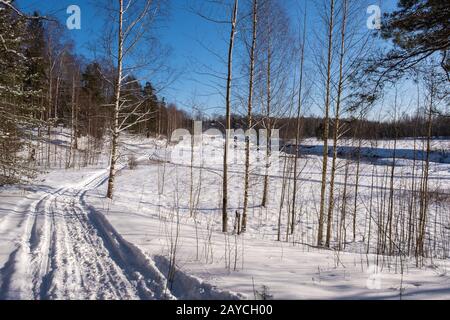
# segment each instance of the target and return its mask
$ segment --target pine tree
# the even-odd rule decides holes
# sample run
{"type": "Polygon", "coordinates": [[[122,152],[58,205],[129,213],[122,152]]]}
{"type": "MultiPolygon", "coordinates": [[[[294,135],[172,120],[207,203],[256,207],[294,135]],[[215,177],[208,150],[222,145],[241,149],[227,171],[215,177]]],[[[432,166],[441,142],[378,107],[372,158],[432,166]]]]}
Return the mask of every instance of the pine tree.
{"type": "Polygon", "coordinates": [[[147,138],[150,138],[152,132],[157,132],[157,121],[154,119],[158,112],[158,98],[155,92],[155,90],[150,82],[146,82],[146,83],[143,89],[143,96],[146,101],[144,105],[144,110],[148,111],[153,115],[147,119],[146,124],[146,134],[147,138]]]}
{"type": "Polygon", "coordinates": [[[386,39],[392,40],[396,47],[387,54],[386,58],[392,60],[389,67],[397,69],[406,69],[413,66],[423,60],[436,53],[441,55],[441,65],[446,74],[449,81],[450,62],[450,58],[447,54],[450,47],[450,31],[449,27],[450,15],[450,7],[445,1],[439,0],[400,0],[398,4],[399,9],[388,15],[387,15],[382,27],[382,36],[386,39]]]}
{"type": "Polygon", "coordinates": [[[35,70],[29,68],[26,53],[27,39],[32,36],[27,31],[27,19],[8,6],[0,3],[0,185],[17,182],[32,176],[34,172],[28,163],[32,156],[27,156],[26,147],[31,155],[33,148],[27,138],[27,131],[37,124],[34,116],[37,110],[37,106],[30,102],[40,93],[27,84],[32,83],[37,74],[35,70]]]}
{"type": "Polygon", "coordinates": [[[78,129],[81,133],[90,135],[94,137],[99,138],[104,135],[106,128],[109,124],[105,119],[109,119],[108,112],[110,108],[104,108],[98,107],[106,104],[108,98],[108,92],[112,91],[109,84],[105,80],[102,75],[102,66],[97,62],[92,62],[86,66],[81,76],[82,96],[82,103],[80,104],[79,121],[80,124],[78,129]]]}
{"type": "MultiPolygon", "coordinates": [[[[44,21],[37,19],[33,19],[28,22],[26,27],[28,38],[28,43],[25,51],[27,70],[25,85],[26,89],[36,92],[36,100],[31,101],[41,106],[44,104],[46,85],[47,87],[46,70],[48,67],[48,62],[45,58],[46,43],[45,36],[45,30],[44,21]]],[[[38,17],[38,13],[36,11],[32,17],[38,17]]]]}

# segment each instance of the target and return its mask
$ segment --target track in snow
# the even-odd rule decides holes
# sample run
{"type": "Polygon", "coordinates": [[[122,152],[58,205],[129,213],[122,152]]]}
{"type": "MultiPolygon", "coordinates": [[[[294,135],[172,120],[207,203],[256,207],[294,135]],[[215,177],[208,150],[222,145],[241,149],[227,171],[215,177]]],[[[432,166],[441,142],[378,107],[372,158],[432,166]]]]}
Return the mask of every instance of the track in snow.
{"type": "MultiPolygon", "coordinates": [[[[0,299],[177,299],[168,289],[166,278],[156,264],[135,246],[122,238],[102,215],[84,202],[83,197],[86,192],[99,186],[105,181],[106,174],[95,175],[88,181],[74,188],[62,188],[52,191],[44,192],[41,197],[30,204],[21,222],[23,231],[15,250],[11,253],[7,262],[0,271],[0,299]]],[[[182,284],[174,287],[179,288],[188,286],[192,292],[177,293],[178,298],[219,298],[232,299],[237,297],[229,293],[219,291],[207,284],[180,272],[182,284]]],[[[162,257],[158,257],[158,265],[164,265],[161,261],[162,257]]]]}

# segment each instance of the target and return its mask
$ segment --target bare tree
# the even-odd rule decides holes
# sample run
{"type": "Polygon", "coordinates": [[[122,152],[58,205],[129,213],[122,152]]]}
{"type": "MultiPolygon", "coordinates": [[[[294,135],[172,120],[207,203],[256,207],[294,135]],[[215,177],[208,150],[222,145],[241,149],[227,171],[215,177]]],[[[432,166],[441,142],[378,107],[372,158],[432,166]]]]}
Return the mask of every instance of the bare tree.
{"type": "Polygon", "coordinates": [[[112,199],[114,186],[116,165],[117,159],[118,161],[117,153],[119,134],[119,124],[120,100],[121,88],[123,73],[123,60],[124,40],[123,21],[124,9],[123,4],[123,0],[119,0],[120,9],[119,10],[119,22],[117,57],[117,73],[114,88],[115,92],[113,129],[111,151],[110,170],[108,182],[107,197],[112,199]]]}
{"type": "Polygon", "coordinates": [[[297,190],[298,168],[298,158],[300,138],[301,128],[301,120],[303,92],[304,63],[305,59],[306,26],[307,15],[306,4],[305,5],[305,10],[303,20],[303,33],[301,42],[300,57],[300,74],[298,94],[298,102],[296,120],[295,150],[294,164],[293,189],[291,219],[290,233],[293,234],[294,232],[296,216],[296,200],[297,190]]]}
{"type": "Polygon", "coordinates": [[[322,171],[321,188],[318,234],[317,241],[319,246],[323,246],[323,229],[325,214],[325,205],[326,191],[327,179],[328,157],[328,147],[329,125],[329,115],[331,95],[331,82],[333,42],[334,19],[335,11],[335,0],[330,0],[330,12],[327,23],[328,33],[327,62],[327,67],[325,102],[325,116],[324,118],[323,147],[322,171]]]}
{"type": "Polygon", "coordinates": [[[145,40],[149,40],[146,34],[150,33],[150,29],[158,16],[160,12],[160,2],[153,0],[138,1],[134,0],[118,0],[118,8],[110,7],[110,11],[117,22],[117,30],[111,32],[106,44],[111,56],[115,56],[116,60],[115,65],[115,76],[113,81],[114,91],[112,132],[110,166],[108,182],[107,197],[111,199],[113,194],[117,162],[119,158],[118,151],[120,133],[139,123],[148,121],[149,116],[155,111],[150,109],[142,111],[142,106],[146,101],[142,99],[137,101],[131,102],[122,96],[123,87],[128,85],[132,82],[137,82],[137,79],[130,78],[128,74],[123,72],[132,72],[149,64],[149,61],[142,61],[142,56],[134,57],[139,59],[139,64],[132,66],[124,67],[125,58],[132,56],[136,47],[145,40]],[[111,46],[111,40],[117,38],[117,47],[111,46]],[[113,48],[117,51],[116,54],[112,54],[113,48]],[[112,32],[116,32],[115,37],[112,32]]]}
{"type": "Polygon", "coordinates": [[[75,155],[75,151],[78,147],[77,136],[77,118],[78,110],[77,95],[78,91],[76,85],[77,81],[79,77],[79,71],[72,74],[72,81],[71,104],[71,138],[68,157],[66,161],[66,167],[71,167],[74,163],[75,155]]]}
{"type": "Polygon", "coordinates": [[[348,0],[344,0],[343,3],[342,13],[341,32],[340,54],[339,61],[339,78],[338,83],[334,123],[333,138],[333,152],[329,191],[329,199],[327,221],[327,229],[325,245],[326,247],[330,247],[330,241],[332,228],[332,224],[334,205],[334,185],[336,172],[337,158],[337,147],[340,123],[340,112],[344,78],[343,69],[344,65],[346,33],[348,8],[348,0]]]}
{"type": "MultiPolygon", "coordinates": [[[[256,43],[257,33],[257,20],[258,4],[258,0],[253,0],[253,8],[252,31],[252,43],[250,53],[250,60],[249,83],[249,88],[247,110],[247,129],[249,130],[249,134],[253,126],[252,110],[253,102],[254,80],[255,58],[256,43]]],[[[245,147],[245,165],[244,188],[244,203],[242,221],[242,231],[245,232],[247,224],[247,211],[248,207],[249,187],[250,156],[250,136],[246,136],[245,147]]]]}
{"type": "Polygon", "coordinates": [[[271,165],[272,148],[271,143],[273,131],[277,124],[277,120],[288,114],[292,108],[292,96],[289,91],[290,87],[289,82],[292,78],[292,72],[293,50],[291,33],[288,16],[284,9],[278,2],[271,0],[266,0],[259,7],[259,24],[257,36],[259,52],[256,71],[258,77],[257,86],[260,94],[259,99],[262,110],[262,124],[265,130],[265,144],[264,148],[265,154],[265,170],[263,180],[263,190],[261,204],[265,208],[268,202],[269,180],[269,176],[271,165]]]}
{"type": "Polygon", "coordinates": [[[228,56],[228,68],[226,90],[226,123],[225,144],[224,148],[223,171],[223,180],[222,203],[222,231],[227,232],[227,227],[228,219],[227,215],[228,199],[228,152],[231,129],[231,88],[232,78],[233,56],[233,51],[235,39],[237,21],[238,7],[238,0],[235,0],[233,10],[231,21],[231,29],[229,41],[228,56]]]}
{"type": "Polygon", "coordinates": [[[428,218],[429,194],[429,176],[430,158],[431,146],[432,130],[434,109],[436,108],[439,90],[438,85],[439,78],[435,70],[432,70],[431,74],[425,79],[426,84],[426,88],[428,92],[428,101],[429,107],[425,109],[427,121],[426,136],[426,156],[423,168],[421,185],[420,196],[419,217],[418,234],[416,242],[416,250],[415,254],[418,262],[420,257],[424,257],[425,253],[424,242],[425,244],[426,227],[428,218]]]}

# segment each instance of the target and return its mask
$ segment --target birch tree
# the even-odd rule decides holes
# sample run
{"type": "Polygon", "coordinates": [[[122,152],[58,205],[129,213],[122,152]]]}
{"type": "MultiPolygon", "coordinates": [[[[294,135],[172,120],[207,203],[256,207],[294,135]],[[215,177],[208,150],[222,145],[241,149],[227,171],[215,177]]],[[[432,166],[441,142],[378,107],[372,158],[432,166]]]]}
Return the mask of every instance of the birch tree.
{"type": "Polygon", "coordinates": [[[300,74],[299,78],[298,101],[296,119],[295,149],[294,165],[293,172],[293,189],[291,215],[291,220],[290,233],[294,234],[296,215],[297,186],[298,174],[298,157],[300,140],[301,128],[302,124],[301,120],[303,99],[304,66],[305,58],[305,51],[307,19],[307,9],[305,4],[305,10],[303,20],[303,33],[301,42],[300,57],[300,74]]]}
{"type": "Polygon", "coordinates": [[[271,143],[273,131],[277,125],[278,120],[288,115],[292,108],[292,98],[291,89],[293,58],[293,40],[291,34],[289,17],[284,8],[280,3],[272,0],[266,0],[259,6],[257,39],[259,56],[258,54],[256,73],[258,76],[257,85],[257,89],[259,93],[258,101],[261,106],[262,124],[265,130],[265,137],[260,137],[260,139],[265,139],[263,148],[265,164],[263,182],[263,189],[261,199],[261,206],[266,207],[269,201],[271,157],[272,156],[271,143]]]}
{"type": "Polygon", "coordinates": [[[34,173],[33,166],[29,163],[30,159],[22,151],[32,151],[32,146],[27,137],[26,131],[39,124],[34,116],[39,113],[39,106],[33,103],[40,96],[40,92],[33,90],[32,86],[25,85],[36,75],[35,70],[30,69],[26,55],[27,41],[33,41],[33,34],[27,34],[27,21],[37,18],[28,17],[12,5],[12,1],[0,1],[0,185],[14,183],[32,177],[34,173]]]}
{"type": "Polygon", "coordinates": [[[329,199],[327,221],[327,229],[325,246],[329,247],[330,243],[334,205],[334,186],[336,170],[337,150],[337,144],[340,122],[340,114],[344,77],[343,71],[345,52],[346,31],[348,10],[348,0],[344,0],[343,3],[342,14],[340,47],[339,64],[339,74],[335,112],[333,136],[333,152],[330,181],[329,190],[329,199]]]}
{"type": "Polygon", "coordinates": [[[231,26],[230,38],[229,38],[227,71],[226,94],[226,125],[223,166],[223,179],[222,202],[222,231],[227,233],[228,216],[227,218],[228,202],[228,152],[231,129],[231,92],[233,60],[233,53],[235,38],[237,21],[238,7],[238,0],[235,0],[234,3],[231,20],[230,22],[231,26]]]}
{"type": "MultiPolygon", "coordinates": [[[[257,23],[258,15],[257,17],[258,7],[258,0],[253,0],[252,29],[252,42],[250,52],[250,59],[249,82],[249,88],[247,110],[247,129],[249,130],[249,134],[253,126],[252,108],[253,106],[254,80],[255,58],[256,45],[257,33],[257,23]]],[[[247,224],[247,212],[248,208],[249,188],[250,159],[250,136],[246,136],[245,145],[245,164],[244,187],[244,203],[242,221],[242,231],[245,232],[247,224]]]]}
{"type": "Polygon", "coordinates": [[[327,48],[326,81],[325,85],[326,89],[325,95],[324,116],[323,146],[322,167],[321,189],[320,196],[320,203],[319,220],[317,241],[319,246],[323,246],[323,231],[325,216],[325,210],[326,190],[327,180],[328,158],[328,147],[329,125],[329,115],[331,95],[332,60],[333,44],[334,19],[335,11],[335,0],[330,0],[329,9],[329,14],[327,20],[327,33],[328,43],[327,48]]]}
{"type": "MultiPolygon", "coordinates": [[[[130,84],[125,80],[130,78],[128,73],[147,67],[150,63],[148,60],[142,60],[142,53],[137,58],[135,49],[145,41],[151,41],[150,33],[155,21],[160,14],[161,6],[164,1],[148,0],[143,1],[129,0],[117,0],[117,6],[113,4],[108,8],[110,12],[115,19],[116,26],[111,32],[106,40],[106,47],[109,51],[111,56],[115,57],[115,75],[112,82],[114,89],[112,124],[110,164],[107,193],[107,197],[112,199],[113,195],[115,178],[119,156],[118,150],[120,133],[130,128],[138,123],[146,122],[152,111],[151,109],[142,112],[141,106],[147,101],[143,99],[130,104],[128,100],[123,98],[122,93],[123,87],[130,84]],[[113,39],[116,39],[116,45],[112,45],[113,39]],[[135,120],[130,123],[131,118],[135,120]]],[[[139,51],[145,51],[140,46],[139,51]]],[[[146,44],[151,46],[152,42],[146,44]]]]}

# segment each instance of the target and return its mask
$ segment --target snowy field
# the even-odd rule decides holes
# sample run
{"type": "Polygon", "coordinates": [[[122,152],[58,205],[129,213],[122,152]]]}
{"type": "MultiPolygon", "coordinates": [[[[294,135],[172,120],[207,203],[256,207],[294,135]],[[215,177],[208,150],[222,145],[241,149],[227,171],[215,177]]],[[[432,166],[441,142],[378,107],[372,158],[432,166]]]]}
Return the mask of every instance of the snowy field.
{"type": "MultiPolygon", "coordinates": [[[[0,299],[255,299],[450,299],[450,164],[446,161],[430,163],[429,189],[439,195],[430,204],[426,245],[431,254],[417,267],[415,259],[405,254],[388,256],[377,254],[378,235],[377,210],[386,191],[387,179],[391,174],[392,159],[379,156],[376,161],[362,161],[360,165],[359,191],[356,203],[356,234],[353,242],[352,219],[333,221],[332,249],[316,248],[318,205],[320,195],[321,157],[313,154],[303,155],[299,158],[299,190],[296,201],[297,211],[294,234],[287,233],[293,179],[282,175],[291,158],[281,153],[277,168],[270,171],[268,205],[264,208],[260,206],[265,168],[257,164],[258,152],[251,153],[255,163],[251,168],[248,226],[245,234],[237,235],[232,232],[236,211],[242,212],[244,182],[243,145],[238,143],[232,147],[237,156],[229,170],[229,235],[221,234],[222,168],[219,160],[224,149],[220,140],[208,140],[195,153],[194,166],[190,166],[190,147],[188,143],[168,144],[162,140],[124,137],[121,148],[123,157],[117,178],[114,201],[106,199],[107,151],[100,153],[94,164],[73,169],[58,168],[58,152],[63,153],[64,140],[61,136],[58,144],[52,144],[55,162],[30,185],[0,188],[0,299]],[[138,166],[132,170],[127,165],[127,155],[136,154],[138,166]]],[[[398,211],[396,243],[405,251],[406,211],[402,211],[403,196],[419,173],[424,161],[401,158],[396,160],[393,182],[398,196],[393,204],[398,211]]],[[[336,208],[342,208],[341,195],[345,186],[350,197],[355,187],[355,163],[339,159],[336,180],[336,208]],[[347,183],[343,175],[347,165],[347,183]]],[[[444,140],[435,140],[432,148],[448,155],[449,143],[444,140]]],[[[397,148],[415,150],[413,140],[399,140],[397,148]]],[[[386,140],[378,145],[385,149],[392,148],[392,143],[386,140]]],[[[351,211],[354,205],[351,198],[347,203],[351,211]]],[[[417,143],[416,148],[422,148],[422,141],[417,143]]]]}

